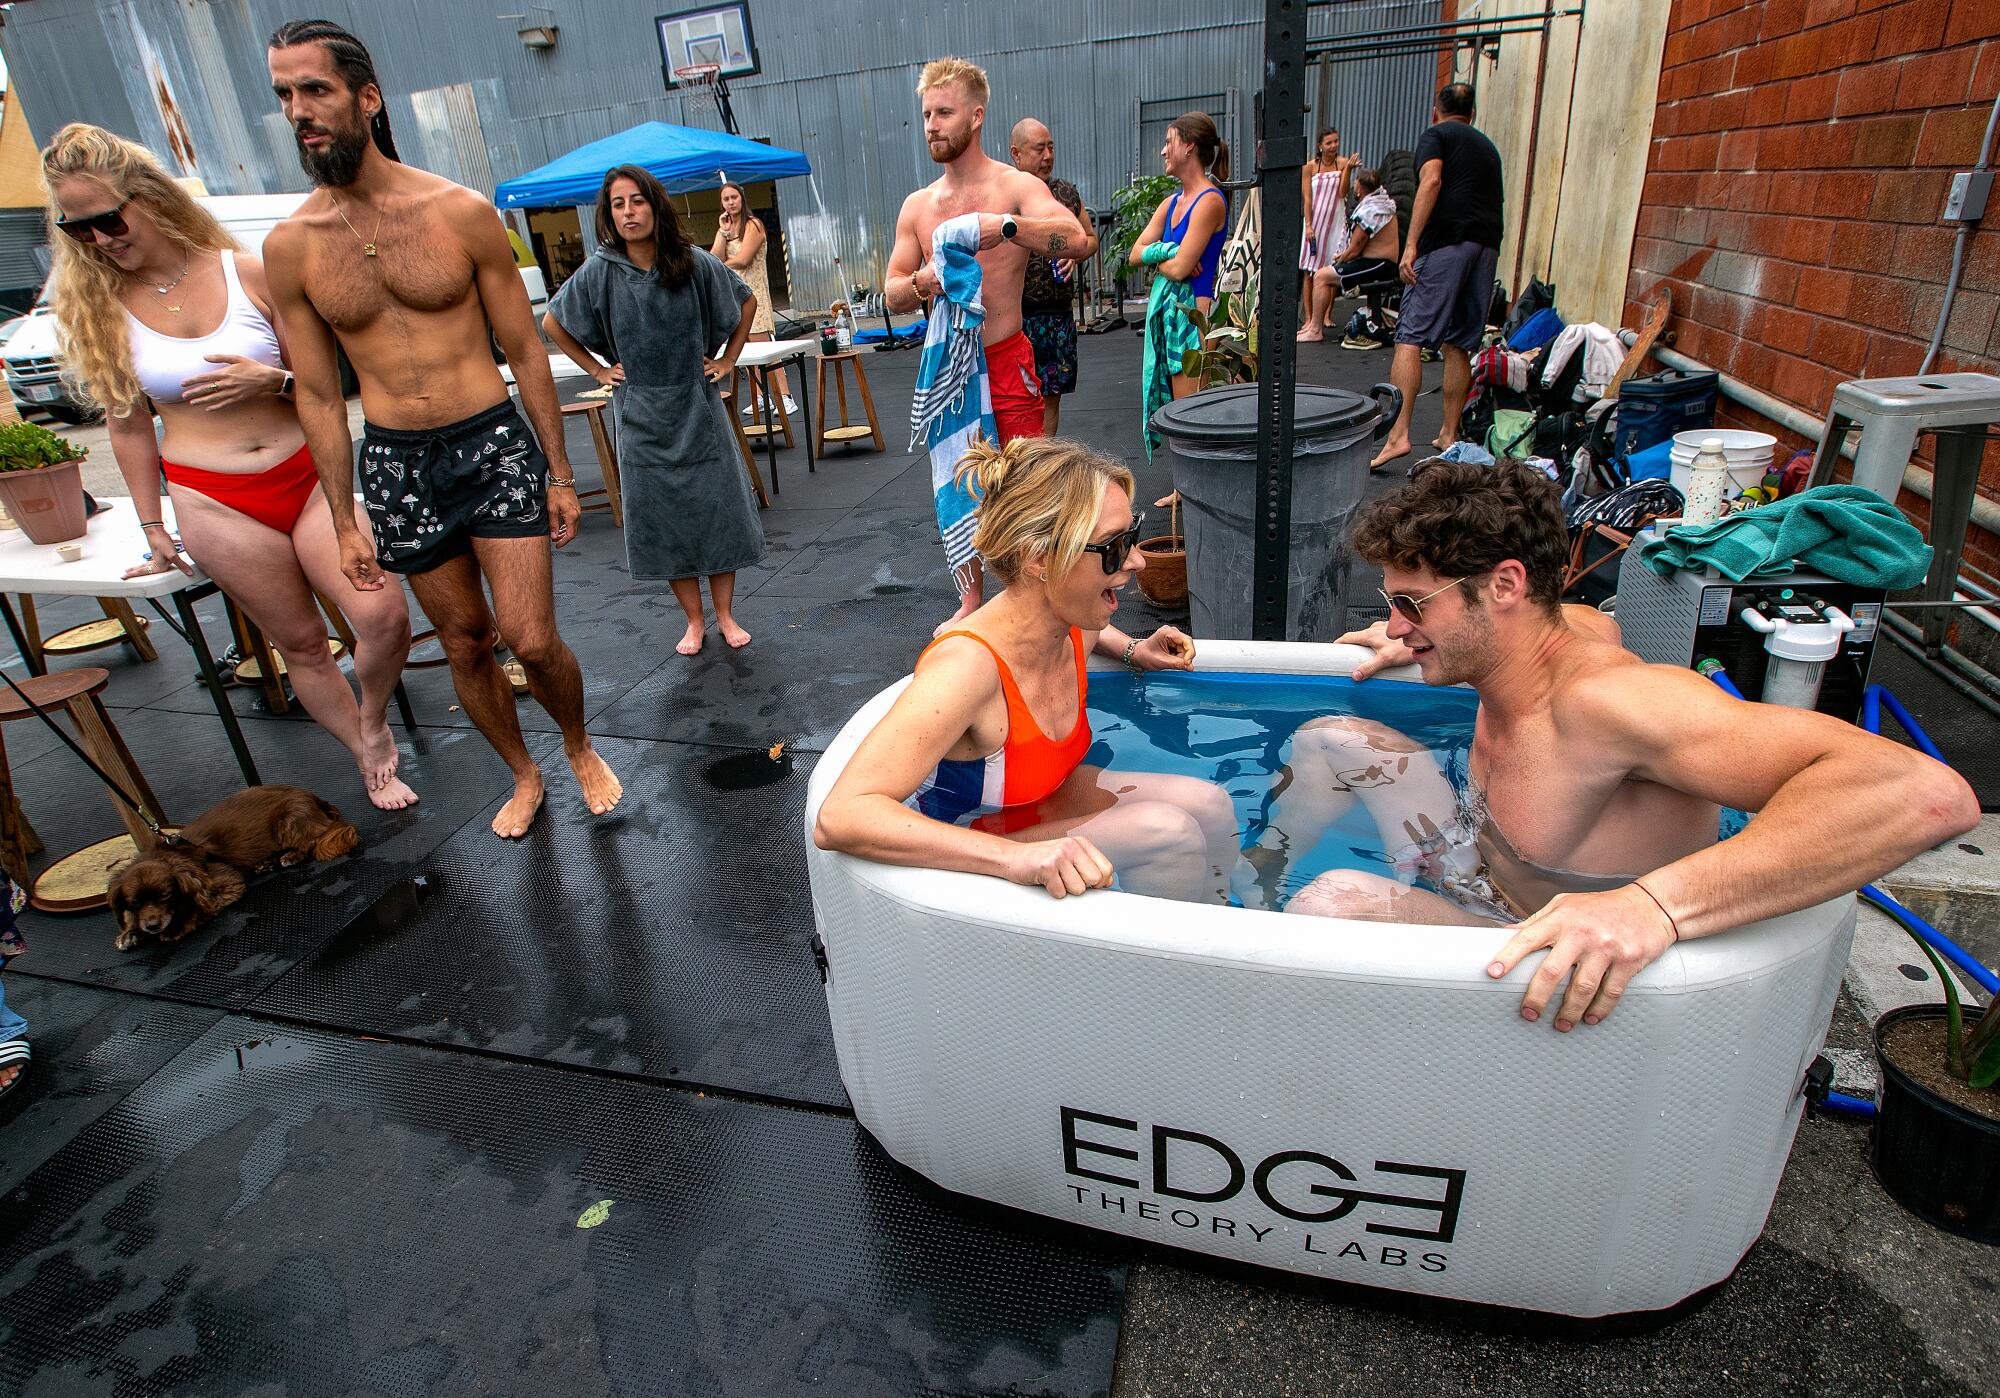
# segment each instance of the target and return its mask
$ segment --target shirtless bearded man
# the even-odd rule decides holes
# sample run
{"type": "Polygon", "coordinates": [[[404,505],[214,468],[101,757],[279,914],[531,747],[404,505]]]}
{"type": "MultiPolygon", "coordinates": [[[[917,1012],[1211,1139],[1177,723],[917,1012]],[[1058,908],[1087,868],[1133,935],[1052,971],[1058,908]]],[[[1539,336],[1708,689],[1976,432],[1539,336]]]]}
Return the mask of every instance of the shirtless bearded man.
{"type": "Polygon", "coordinates": [[[543,799],[543,780],[522,739],[510,683],[492,656],[495,628],[525,669],[532,694],[560,725],[569,762],[593,813],[609,812],[623,789],[584,731],[581,671],[556,629],[549,539],[559,548],[574,535],[579,506],[568,466],[555,388],[503,227],[491,205],[470,190],[398,162],[371,57],[357,38],[329,22],[290,21],[272,36],[267,55],[273,86],[317,190],[264,244],[268,274],[295,368],[298,410],[334,518],[344,572],[359,591],[384,587],[384,567],[406,576],[443,644],[464,710],[512,770],[515,790],[492,824],[502,838],[525,836],[543,799]],[[366,418],[361,484],[384,556],[354,518],[352,447],[337,371],[336,342],[356,370],[366,418]],[[507,357],[534,428],[531,438],[486,347],[491,335],[507,357]]]}
{"type": "Polygon", "coordinates": [[[1311,721],[1294,734],[1292,762],[1276,790],[1270,828],[1246,855],[1259,866],[1285,845],[1298,857],[1357,799],[1368,810],[1397,864],[1424,877],[1429,890],[1351,869],[1322,874],[1293,898],[1286,911],[1420,923],[1515,926],[1487,970],[1501,977],[1532,952],[1549,949],[1521,1004],[1529,1021],[1551,1010],[1558,1031],[1597,1022],[1614,1009],[1631,978],[1673,945],[1842,896],[1977,823],[1979,808],[1965,781],[1942,763],[1822,713],[1739,701],[1691,670],[1645,663],[1617,644],[1607,618],[1558,604],[1568,547],[1557,489],[1530,466],[1509,460],[1485,468],[1436,459],[1419,465],[1406,486],[1366,506],[1355,526],[1355,552],[1384,568],[1391,619],[1352,637],[1379,652],[1355,674],[1413,662],[1429,685],[1469,683],[1480,696],[1464,796],[1455,796],[1427,749],[1379,723],[1344,715],[1311,721]],[[1718,842],[1720,805],[1758,813],[1742,833],[1718,842]]]}
{"type": "MultiPolygon", "coordinates": [[[[941,178],[907,197],[900,211],[886,282],[886,301],[891,311],[908,312],[941,293],[941,281],[931,261],[932,235],[943,222],[966,213],[978,215],[983,342],[999,443],[1042,434],[1043,408],[1032,348],[1022,330],[1022,288],[1030,249],[1053,259],[1078,257],[1086,243],[1086,231],[1040,178],[988,157],[979,146],[990,88],[984,71],[970,62],[948,56],[925,65],[918,85],[930,158],[943,167],[941,178]]],[[[940,630],[949,628],[978,608],[983,600],[983,571],[976,556],[959,571],[960,608],[940,630]]]]}

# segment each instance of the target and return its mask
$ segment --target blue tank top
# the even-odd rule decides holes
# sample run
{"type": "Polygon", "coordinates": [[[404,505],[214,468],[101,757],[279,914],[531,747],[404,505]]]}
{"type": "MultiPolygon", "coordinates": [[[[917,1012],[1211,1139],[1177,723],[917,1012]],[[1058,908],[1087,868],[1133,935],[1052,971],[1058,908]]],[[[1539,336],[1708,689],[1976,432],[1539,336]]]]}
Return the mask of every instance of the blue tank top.
{"type": "Polygon", "coordinates": [[[1225,240],[1227,220],[1227,197],[1211,186],[1201,191],[1181,209],[1177,220],[1174,213],[1174,205],[1183,191],[1177,191],[1169,200],[1165,241],[1184,244],[1192,212],[1204,197],[1212,193],[1223,200],[1225,207],[1224,219],[1201,253],[1199,268],[1189,283],[1193,295],[1198,298],[1212,298],[1222,245],[1225,240]]]}

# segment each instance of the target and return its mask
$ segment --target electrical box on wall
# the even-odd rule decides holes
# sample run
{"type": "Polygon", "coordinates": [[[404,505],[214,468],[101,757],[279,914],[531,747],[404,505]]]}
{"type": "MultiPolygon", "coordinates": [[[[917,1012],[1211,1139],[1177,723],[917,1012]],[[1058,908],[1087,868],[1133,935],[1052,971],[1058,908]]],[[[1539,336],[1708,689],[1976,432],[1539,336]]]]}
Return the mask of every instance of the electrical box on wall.
{"type": "Polygon", "coordinates": [[[1993,180],[1993,173],[1989,171],[1959,172],[1953,176],[1948,188],[1947,201],[1940,221],[1973,223],[1980,221],[1983,216],[1993,180]]]}

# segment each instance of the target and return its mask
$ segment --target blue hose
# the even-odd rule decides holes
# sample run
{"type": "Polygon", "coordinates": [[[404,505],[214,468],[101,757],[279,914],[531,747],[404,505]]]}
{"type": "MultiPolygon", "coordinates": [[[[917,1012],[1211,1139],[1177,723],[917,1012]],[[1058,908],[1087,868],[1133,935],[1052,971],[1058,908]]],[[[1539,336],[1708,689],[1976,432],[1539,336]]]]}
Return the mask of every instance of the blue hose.
{"type": "MultiPolygon", "coordinates": [[[[2000,996],[2000,976],[1890,895],[1871,884],[1859,889],[1860,897],[1879,908],[1963,972],[1990,995],[2000,996]]],[[[1901,725],[1918,749],[1939,762],[1946,761],[1938,748],[1895,696],[1880,685],[1872,684],[1864,689],[1861,724],[1866,730],[1879,735],[1882,708],[1886,706],[1891,716],[1901,725]]],[[[1873,1101],[1830,1090],[1821,1105],[1827,1110],[1852,1116],[1873,1117],[1877,1109],[1873,1101]]],[[[1743,696],[1719,665],[1706,671],[1709,678],[1730,695],[1742,700],[1743,696]]]]}
{"type": "Polygon", "coordinates": [[[1862,717],[1862,725],[1868,732],[1880,734],[1881,709],[1886,707],[1889,713],[1910,737],[1917,748],[1928,756],[1942,763],[1946,760],[1941,752],[1909,712],[1892,693],[1879,684],[1870,684],[1864,691],[1862,717]]]}

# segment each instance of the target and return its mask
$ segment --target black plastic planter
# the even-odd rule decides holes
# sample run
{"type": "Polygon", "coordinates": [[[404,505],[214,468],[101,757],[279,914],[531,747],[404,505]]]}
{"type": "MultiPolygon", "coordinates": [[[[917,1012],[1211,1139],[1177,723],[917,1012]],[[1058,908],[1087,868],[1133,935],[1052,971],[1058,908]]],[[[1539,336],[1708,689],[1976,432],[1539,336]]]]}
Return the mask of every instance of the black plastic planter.
{"type": "MultiPolygon", "coordinates": [[[[1892,1024],[1911,1019],[1944,1020],[1943,1005],[1907,1006],[1884,1015],[1875,1025],[1875,1043],[1882,1084],[1869,1157],[1876,1176],[1890,1196],[1921,1219],[1949,1232],[1986,1243],[2000,1243],[2000,1123],[1947,1101],[1913,1079],[1882,1053],[1883,1031],[1892,1024]]],[[[1968,1030],[1983,1012],[1969,1005],[1964,1012],[1968,1030]]]]}

